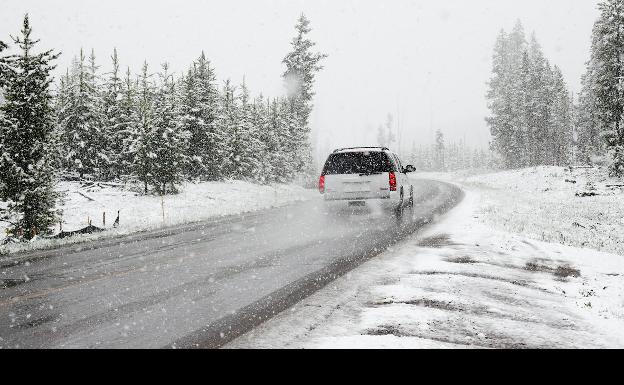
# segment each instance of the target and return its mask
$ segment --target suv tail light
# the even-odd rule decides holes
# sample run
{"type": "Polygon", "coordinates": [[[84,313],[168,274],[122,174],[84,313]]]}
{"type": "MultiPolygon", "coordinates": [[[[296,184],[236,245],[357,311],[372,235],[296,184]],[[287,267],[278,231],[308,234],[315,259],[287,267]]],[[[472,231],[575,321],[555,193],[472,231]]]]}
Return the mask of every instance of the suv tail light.
{"type": "Polygon", "coordinates": [[[394,172],[390,172],[389,175],[389,179],[390,191],[397,191],[397,184],[396,175],[394,172]]]}
{"type": "Polygon", "coordinates": [[[324,194],[325,190],[325,176],[323,175],[321,175],[319,181],[319,192],[322,194],[324,194]]]}

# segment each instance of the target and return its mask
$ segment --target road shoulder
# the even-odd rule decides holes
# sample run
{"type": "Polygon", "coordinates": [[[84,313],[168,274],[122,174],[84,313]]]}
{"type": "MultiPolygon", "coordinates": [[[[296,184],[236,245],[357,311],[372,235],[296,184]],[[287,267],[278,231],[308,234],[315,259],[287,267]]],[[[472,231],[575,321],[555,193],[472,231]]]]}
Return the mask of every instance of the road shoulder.
{"type": "Polygon", "coordinates": [[[422,233],[396,246],[331,284],[289,310],[226,346],[230,348],[455,348],[459,347],[484,348],[599,348],[624,347],[623,269],[621,256],[531,240],[521,235],[494,230],[480,221],[480,197],[477,191],[468,191],[467,197],[460,206],[422,233]]]}

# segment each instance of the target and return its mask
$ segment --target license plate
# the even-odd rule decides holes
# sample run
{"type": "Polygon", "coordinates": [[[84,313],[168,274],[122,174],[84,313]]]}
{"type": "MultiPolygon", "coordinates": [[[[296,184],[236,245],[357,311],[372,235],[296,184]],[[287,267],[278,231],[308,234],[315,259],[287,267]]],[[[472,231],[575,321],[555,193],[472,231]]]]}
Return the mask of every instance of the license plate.
{"type": "Polygon", "coordinates": [[[360,192],[370,192],[370,187],[368,183],[346,183],[345,186],[345,192],[349,193],[360,192]]]}

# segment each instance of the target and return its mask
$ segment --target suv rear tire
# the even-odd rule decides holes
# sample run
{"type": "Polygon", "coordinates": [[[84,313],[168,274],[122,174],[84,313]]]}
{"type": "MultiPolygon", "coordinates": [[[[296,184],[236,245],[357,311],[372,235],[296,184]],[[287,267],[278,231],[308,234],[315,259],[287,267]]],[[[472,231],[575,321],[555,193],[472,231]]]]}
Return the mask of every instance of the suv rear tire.
{"type": "Polygon", "coordinates": [[[403,217],[404,203],[404,192],[403,188],[401,188],[400,195],[400,201],[398,205],[395,209],[395,215],[397,219],[401,219],[402,215],[403,217]]]}

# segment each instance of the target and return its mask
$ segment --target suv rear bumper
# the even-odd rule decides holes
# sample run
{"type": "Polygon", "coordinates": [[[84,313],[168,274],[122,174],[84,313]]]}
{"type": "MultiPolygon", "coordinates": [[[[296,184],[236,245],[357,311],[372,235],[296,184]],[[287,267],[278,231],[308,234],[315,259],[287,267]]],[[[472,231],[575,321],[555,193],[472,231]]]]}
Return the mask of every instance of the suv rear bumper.
{"type": "Polygon", "coordinates": [[[393,198],[389,196],[385,197],[377,197],[373,198],[369,197],[339,197],[333,198],[326,196],[325,197],[325,201],[346,201],[344,202],[353,201],[369,201],[390,200],[393,198]]]}
{"type": "Polygon", "coordinates": [[[376,194],[369,194],[359,195],[356,193],[348,194],[350,193],[334,193],[328,192],[323,195],[325,201],[341,201],[345,202],[354,201],[396,201],[400,200],[400,196],[399,192],[384,191],[376,194]]]}

